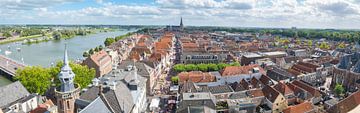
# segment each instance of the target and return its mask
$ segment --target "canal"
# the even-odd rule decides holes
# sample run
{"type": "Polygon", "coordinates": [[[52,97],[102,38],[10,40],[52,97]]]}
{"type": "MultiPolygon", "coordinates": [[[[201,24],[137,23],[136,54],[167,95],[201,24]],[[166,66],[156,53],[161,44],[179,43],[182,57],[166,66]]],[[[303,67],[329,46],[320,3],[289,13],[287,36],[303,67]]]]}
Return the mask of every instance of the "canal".
{"type": "MultiPolygon", "coordinates": [[[[113,37],[125,34],[129,32],[135,31],[134,29],[132,30],[124,30],[112,32],[103,32],[95,34],[92,34],[84,36],[77,36],[70,39],[56,41],[54,40],[46,42],[34,43],[29,45],[25,44],[18,43],[11,43],[0,45],[0,54],[4,55],[19,62],[22,62],[27,65],[34,66],[40,66],[47,67],[51,66],[51,63],[55,63],[58,61],[62,60],[63,56],[64,49],[64,45],[67,44],[68,52],[69,59],[72,60],[83,59],[82,55],[84,51],[86,51],[97,46],[102,45],[104,46],[103,42],[109,37],[113,37]]],[[[4,77],[0,75],[0,86],[1,86],[12,83],[4,77]]]]}

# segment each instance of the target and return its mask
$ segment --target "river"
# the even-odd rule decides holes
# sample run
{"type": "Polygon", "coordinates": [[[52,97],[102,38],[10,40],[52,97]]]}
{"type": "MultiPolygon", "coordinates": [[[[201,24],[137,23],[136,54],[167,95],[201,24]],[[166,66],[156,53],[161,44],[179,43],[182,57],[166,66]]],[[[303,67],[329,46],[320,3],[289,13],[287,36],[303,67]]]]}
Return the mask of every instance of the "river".
{"type": "MultiPolygon", "coordinates": [[[[103,32],[95,34],[92,34],[84,36],[77,36],[70,39],[56,41],[54,40],[46,42],[34,43],[29,45],[25,45],[18,43],[12,43],[4,44],[0,45],[0,54],[4,55],[8,57],[19,62],[22,62],[27,65],[34,66],[38,66],[49,67],[52,63],[56,63],[58,61],[62,60],[64,52],[64,46],[66,43],[68,50],[68,55],[70,60],[83,59],[82,55],[84,51],[86,51],[97,46],[102,45],[104,46],[103,42],[109,37],[113,37],[125,34],[129,32],[135,31],[134,29],[132,30],[126,30],[111,32],[103,32]],[[5,55],[5,51],[10,51],[12,54],[5,55]],[[20,51],[17,50],[20,49],[20,51]]],[[[0,75],[0,86],[3,86],[12,82],[0,75]]]]}

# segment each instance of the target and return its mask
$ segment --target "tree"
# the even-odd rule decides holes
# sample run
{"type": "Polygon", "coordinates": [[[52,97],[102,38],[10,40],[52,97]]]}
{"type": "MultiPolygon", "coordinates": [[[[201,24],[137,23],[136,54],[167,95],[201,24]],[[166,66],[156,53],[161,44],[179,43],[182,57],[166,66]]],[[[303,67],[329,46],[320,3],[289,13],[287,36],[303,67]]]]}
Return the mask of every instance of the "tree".
{"type": "MultiPolygon", "coordinates": [[[[91,83],[93,78],[94,78],[96,73],[95,70],[96,69],[91,68],[91,69],[87,66],[85,66],[71,62],[70,61],[70,66],[72,69],[72,70],[76,76],[75,77],[74,82],[80,85],[81,88],[84,88],[91,83]]],[[[54,69],[59,69],[58,71],[59,73],[62,66],[63,66],[63,62],[57,62],[56,68],[54,69]]],[[[51,74],[56,74],[52,76],[57,76],[58,73],[53,73],[51,74]]],[[[58,80],[57,78],[56,80],[58,80]]]]}
{"type": "MultiPolygon", "coordinates": [[[[41,95],[45,93],[50,87],[53,81],[54,85],[59,86],[60,82],[58,78],[58,75],[63,64],[62,62],[58,62],[55,67],[45,68],[38,66],[30,66],[17,70],[15,80],[19,80],[25,87],[29,92],[34,93],[38,93],[41,95]]],[[[92,80],[95,76],[95,69],[91,69],[86,66],[82,66],[82,65],[71,62],[70,61],[70,66],[75,74],[75,78],[74,82],[80,85],[81,88],[87,87],[92,81],[92,80]]]]}
{"type": "Polygon", "coordinates": [[[307,44],[308,42],[308,46],[312,46],[313,44],[312,40],[308,40],[307,44]]]}
{"type": "Polygon", "coordinates": [[[241,66],[239,62],[233,62],[229,65],[234,66],[241,66]]]}
{"type": "Polygon", "coordinates": [[[89,56],[93,54],[94,54],[94,50],[92,49],[90,49],[88,53],[89,53],[89,56]]]}
{"type": "Polygon", "coordinates": [[[54,31],[52,35],[55,40],[60,40],[62,36],[62,34],[60,32],[56,31],[54,31]]]}
{"type": "Polygon", "coordinates": [[[19,80],[30,93],[37,93],[41,95],[43,94],[50,88],[52,76],[50,74],[48,69],[38,66],[31,66],[21,69],[17,70],[16,73],[15,80],[19,80]]]}
{"type": "Polygon", "coordinates": [[[197,69],[203,72],[207,72],[208,71],[208,67],[207,64],[198,64],[197,67],[197,69]]]}
{"type": "Polygon", "coordinates": [[[221,63],[217,64],[217,65],[219,69],[220,70],[226,67],[227,66],[229,65],[224,63],[221,63]]]}
{"type": "Polygon", "coordinates": [[[103,46],[101,45],[99,45],[99,49],[100,51],[103,50],[103,46]]]}
{"type": "Polygon", "coordinates": [[[99,52],[100,51],[98,47],[95,47],[94,51],[95,49],[95,52],[99,52]]]}
{"type": "Polygon", "coordinates": [[[185,65],[185,70],[188,71],[193,71],[197,70],[197,66],[194,64],[189,64],[185,65]]]}
{"type": "Polygon", "coordinates": [[[106,38],[105,43],[104,41],[105,46],[109,46],[116,41],[115,40],[114,38],[106,38]]]}
{"type": "Polygon", "coordinates": [[[186,71],[185,66],[184,64],[178,64],[174,65],[173,69],[177,72],[181,72],[186,71]]]}
{"type": "Polygon", "coordinates": [[[4,35],[3,36],[7,38],[12,37],[12,36],[10,32],[6,32],[2,34],[4,35]]]}
{"type": "Polygon", "coordinates": [[[218,71],[219,69],[219,67],[215,64],[208,64],[208,69],[211,71],[218,71]]]}
{"type": "Polygon", "coordinates": [[[330,44],[329,46],[326,42],[322,42],[319,47],[321,49],[330,49],[330,44]]]}
{"type": "Polygon", "coordinates": [[[89,54],[86,50],[83,54],[83,57],[89,57],[89,54]]]}
{"type": "Polygon", "coordinates": [[[335,88],[334,89],[335,93],[339,96],[344,93],[345,90],[344,89],[342,85],[340,84],[336,84],[335,88]]]}
{"type": "Polygon", "coordinates": [[[173,84],[177,85],[179,81],[179,77],[178,76],[175,76],[171,77],[171,80],[173,84]]]}
{"type": "Polygon", "coordinates": [[[342,42],[338,45],[338,48],[343,48],[341,49],[345,48],[345,44],[346,43],[342,42]]]}

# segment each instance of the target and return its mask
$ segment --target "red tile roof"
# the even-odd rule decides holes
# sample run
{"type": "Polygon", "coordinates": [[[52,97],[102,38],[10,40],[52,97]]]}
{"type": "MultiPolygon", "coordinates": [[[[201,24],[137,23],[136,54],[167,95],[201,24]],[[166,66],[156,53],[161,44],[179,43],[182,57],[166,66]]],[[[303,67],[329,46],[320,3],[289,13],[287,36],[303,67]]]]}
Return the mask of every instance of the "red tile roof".
{"type": "Polygon", "coordinates": [[[242,79],[239,84],[242,85],[243,88],[248,89],[249,89],[249,83],[243,79],[242,79]]]}
{"type": "Polygon", "coordinates": [[[55,105],[53,103],[51,100],[46,100],[43,104],[39,104],[38,107],[31,111],[29,112],[32,113],[44,113],[48,110],[47,109],[55,105]]]}
{"type": "Polygon", "coordinates": [[[294,93],[286,84],[282,82],[278,82],[279,83],[274,86],[274,88],[278,91],[284,95],[293,94],[294,93]]]}
{"type": "Polygon", "coordinates": [[[259,79],[264,85],[268,85],[272,84],[271,78],[270,78],[266,75],[261,75],[260,79],[259,79]]]}
{"type": "Polygon", "coordinates": [[[298,62],[297,64],[293,65],[291,69],[295,70],[299,72],[302,72],[311,73],[316,71],[316,67],[317,69],[319,66],[309,63],[303,62],[298,62]]]}
{"type": "Polygon", "coordinates": [[[314,106],[310,103],[312,102],[304,102],[302,103],[297,105],[291,106],[290,106],[286,109],[282,111],[285,113],[302,113],[309,112],[314,110],[314,106]]]}
{"type": "Polygon", "coordinates": [[[254,64],[253,65],[241,66],[230,66],[226,67],[220,72],[222,76],[232,76],[242,74],[251,74],[248,72],[253,70],[251,69],[258,68],[259,68],[260,73],[266,74],[265,73],[264,69],[259,66],[260,65],[254,64]]]}
{"type": "Polygon", "coordinates": [[[94,61],[95,64],[99,66],[101,65],[100,62],[106,63],[107,62],[111,62],[111,60],[110,56],[107,54],[108,53],[103,50],[100,51],[95,53],[89,57],[92,61],[94,61]]]}
{"type": "Polygon", "coordinates": [[[321,96],[321,95],[320,91],[313,87],[301,81],[297,80],[296,80],[291,83],[303,89],[308,92],[315,97],[317,97],[321,96]]]}
{"type": "Polygon", "coordinates": [[[259,80],[254,77],[250,80],[250,82],[252,86],[252,88],[259,88],[263,86],[263,85],[259,80]]]}
{"type": "Polygon", "coordinates": [[[329,113],[346,113],[352,110],[360,105],[360,91],[358,91],[354,93],[346,98],[342,100],[338,103],[335,105],[331,107],[326,111],[329,113]]]}
{"type": "Polygon", "coordinates": [[[279,92],[270,86],[269,85],[265,85],[264,89],[263,87],[262,90],[265,96],[269,101],[274,102],[276,98],[280,95],[281,95],[280,92],[279,92]]]}
{"type": "Polygon", "coordinates": [[[210,74],[211,73],[204,73],[200,71],[192,71],[190,72],[183,72],[178,74],[179,78],[179,79],[181,83],[189,80],[195,83],[208,82],[214,82],[216,81],[216,77],[215,76],[210,74]]]}
{"type": "Polygon", "coordinates": [[[260,89],[256,89],[258,90],[250,90],[248,91],[251,97],[260,97],[264,96],[264,94],[262,90],[260,89]]]}

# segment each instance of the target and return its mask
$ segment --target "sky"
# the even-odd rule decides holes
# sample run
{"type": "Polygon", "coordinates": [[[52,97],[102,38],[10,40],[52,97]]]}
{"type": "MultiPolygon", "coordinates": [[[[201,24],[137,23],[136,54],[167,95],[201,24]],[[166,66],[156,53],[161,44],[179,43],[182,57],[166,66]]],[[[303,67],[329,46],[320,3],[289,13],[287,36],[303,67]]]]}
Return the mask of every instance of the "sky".
{"type": "Polygon", "coordinates": [[[114,25],[178,25],[181,17],[183,16],[184,26],[219,26],[242,27],[273,27],[288,28],[292,27],[305,28],[324,28],[347,29],[359,29],[360,25],[360,0],[0,0],[0,24],[93,24],[97,25],[101,24],[114,25]]]}

